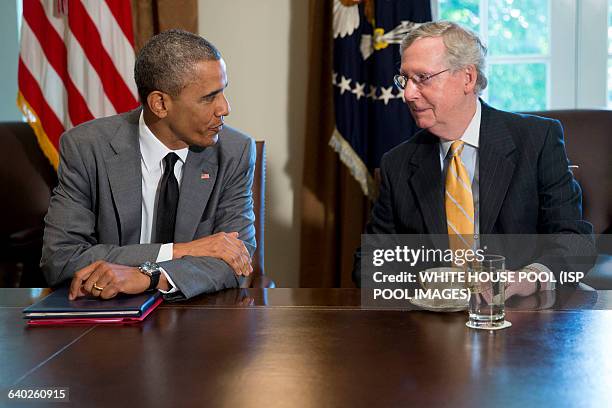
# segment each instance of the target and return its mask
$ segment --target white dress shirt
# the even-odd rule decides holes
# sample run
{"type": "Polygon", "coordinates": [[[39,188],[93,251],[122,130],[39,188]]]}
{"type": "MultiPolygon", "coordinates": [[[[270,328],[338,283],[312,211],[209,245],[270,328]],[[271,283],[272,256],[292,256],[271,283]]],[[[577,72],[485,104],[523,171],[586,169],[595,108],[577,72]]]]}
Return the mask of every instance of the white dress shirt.
{"type": "MultiPolygon", "coordinates": [[[[181,184],[183,169],[188,153],[188,148],[176,150],[172,150],[165,146],[151,131],[144,122],[143,113],[141,112],[139,120],[139,141],[141,156],[142,184],[142,213],[140,243],[145,244],[151,243],[154,227],[155,213],[157,201],[159,193],[159,185],[164,171],[163,164],[163,159],[168,153],[173,152],[177,154],[179,158],[176,163],[174,169],[174,173],[179,185],[181,184]]],[[[155,262],[161,262],[171,260],[173,252],[173,243],[165,243],[161,247],[155,262]]],[[[169,276],[163,268],[161,270],[167,279],[170,286],[170,291],[161,291],[164,293],[172,293],[177,291],[178,289],[169,276]]]]}
{"type": "MultiPolygon", "coordinates": [[[[474,209],[474,230],[475,238],[474,242],[475,248],[479,248],[479,183],[479,164],[478,154],[482,108],[479,100],[477,100],[476,112],[465,131],[460,140],[464,141],[464,147],[461,154],[461,159],[467,171],[471,181],[474,209]]],[[[447,155],[453,141],[440,141],[440,161],[443,177],[443,184],[446,178],[446,171],[448,164],[447,155]]],[[[539,272],[552,273],[548,267],[539,263],[533,263],[522,268],[539,272]]],[[[555,286],[553,282],[541,282],[541,289],[553,290],[555,286]]]]}

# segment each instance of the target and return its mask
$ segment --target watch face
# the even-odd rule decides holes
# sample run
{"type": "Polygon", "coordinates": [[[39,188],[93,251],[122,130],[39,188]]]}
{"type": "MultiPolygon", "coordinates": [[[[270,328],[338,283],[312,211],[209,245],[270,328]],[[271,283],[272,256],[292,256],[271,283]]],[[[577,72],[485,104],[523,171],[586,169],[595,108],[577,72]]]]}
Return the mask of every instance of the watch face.
{"type": "Polygon", "coordinates": [[[157,264],[150,262],[144,262],[140,267],[141,272],[149,276],[151,276],[155,273],[159,273],[159,267],[157,264]]]}

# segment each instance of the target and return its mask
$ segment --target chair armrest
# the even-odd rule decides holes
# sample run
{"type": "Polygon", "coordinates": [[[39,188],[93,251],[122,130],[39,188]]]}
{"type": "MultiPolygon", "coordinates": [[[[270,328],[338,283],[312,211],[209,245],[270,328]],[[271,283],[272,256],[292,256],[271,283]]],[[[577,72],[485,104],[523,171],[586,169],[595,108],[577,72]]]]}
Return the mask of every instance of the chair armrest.
{"type": "Polygon", "coordinates": [[[276,287],[275,282],[268,277],[264,275],[262,276],[258,276],[253,278],[249,287],[254,288],[274,288],[276,287]]]}

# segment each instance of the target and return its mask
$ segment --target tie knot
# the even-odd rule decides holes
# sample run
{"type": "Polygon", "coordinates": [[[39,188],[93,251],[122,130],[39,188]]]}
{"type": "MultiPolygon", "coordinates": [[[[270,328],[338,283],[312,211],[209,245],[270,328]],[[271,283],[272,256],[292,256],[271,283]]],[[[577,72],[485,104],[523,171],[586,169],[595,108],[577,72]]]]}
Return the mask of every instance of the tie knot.
{"type": "Polygon", "coordinates": [[[176,153],[172,152],[170,152],[165,156],[163,160],[165,167],[165,169],[169,169],[173,170],[176,163],[179,158],[179,157],[176,153]]]}
{"type": "Polygon", "coordinates": [[[449,153],[449,156],[452,157],[460,155],[462,151],[464,146],[464,142],[460,140],[457,140],[452,143],[449,153]]]}

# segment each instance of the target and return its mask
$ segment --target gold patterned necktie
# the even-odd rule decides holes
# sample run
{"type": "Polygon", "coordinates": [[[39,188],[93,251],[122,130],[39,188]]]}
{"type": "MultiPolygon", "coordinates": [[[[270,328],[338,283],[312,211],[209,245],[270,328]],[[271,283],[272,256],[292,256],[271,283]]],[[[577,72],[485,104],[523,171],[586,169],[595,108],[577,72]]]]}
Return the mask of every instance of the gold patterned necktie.
{"type": "Polygon", "coordinates": [[[461,160],[461,153],[464,147],[464,141],[457,140],[452,143],[450,150],[450,159],[447,170],[446,180],[445,205],[450,248],[453,250],[462,249],[469,249],[473,247],[474,221],[474,206],[470,179],[466,169],[461,160]]]}

